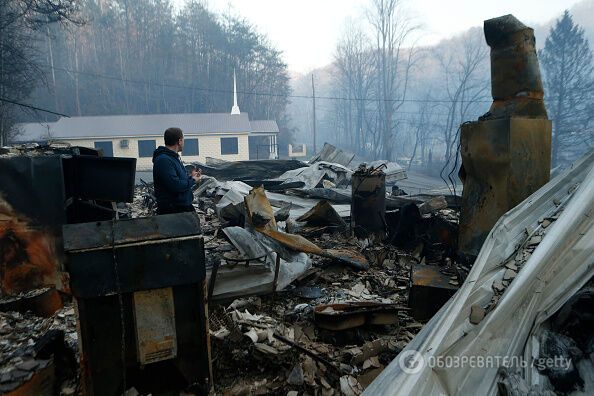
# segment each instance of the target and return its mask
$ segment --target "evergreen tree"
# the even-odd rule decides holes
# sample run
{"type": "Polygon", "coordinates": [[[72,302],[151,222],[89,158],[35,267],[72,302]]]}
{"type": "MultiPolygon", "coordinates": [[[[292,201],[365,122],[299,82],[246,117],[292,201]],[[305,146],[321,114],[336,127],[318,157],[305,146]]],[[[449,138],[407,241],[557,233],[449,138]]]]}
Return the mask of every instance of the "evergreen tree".
{"type": "Polygon", "coordinates": [[[554,166],[573,161],[594,145],[594,116],[592,112],[594,108],[594,68],[593,55],[583,29],[575,24],[569,12],[565,11],[563,16],[557,20],[555,26],[551,28],[544,47],[539,53],[540,61],[543,69],[545,90],[545,99],[549,116],[553,121],[552,162],[554,166]]]}

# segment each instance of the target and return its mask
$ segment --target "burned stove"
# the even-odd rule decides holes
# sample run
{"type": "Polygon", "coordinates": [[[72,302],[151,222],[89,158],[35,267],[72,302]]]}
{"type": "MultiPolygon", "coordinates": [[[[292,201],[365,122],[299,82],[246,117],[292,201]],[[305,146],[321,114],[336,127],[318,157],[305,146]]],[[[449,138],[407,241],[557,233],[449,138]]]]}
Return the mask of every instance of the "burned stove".
{"type": "Polygon", "coordinates": [[[211,383],[205,280],[205,261],[203,241],[198,216],[193,213],[182,213],[130,220],[71,224],[63,227],[64,245],[72,294],[76,299],[79,322],[83,390],[86,395],[118,395],[133,387],[142,394],[180,391],[184,390],[199,394],[207,393],[211,383]]]}

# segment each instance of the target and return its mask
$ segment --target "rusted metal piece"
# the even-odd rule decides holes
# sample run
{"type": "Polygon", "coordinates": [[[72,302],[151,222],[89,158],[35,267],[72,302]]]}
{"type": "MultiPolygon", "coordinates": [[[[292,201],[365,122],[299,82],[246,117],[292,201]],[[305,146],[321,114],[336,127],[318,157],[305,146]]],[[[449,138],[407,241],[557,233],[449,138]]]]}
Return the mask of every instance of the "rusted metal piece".
{"type": "Polygon", "coordinates": [[[68,195],[85,200],[95,200],[121,202],[132,202],[134,195],[136,158],[112,157],[100,157],[92,155],[77,155],[70,157],[64,157],[64,173],[66,190],[68,195]]]}
{"type": "Polygon", "coordinates": [[[411,281],[409,295],[409,306],[413,317],[417,320],[429,320],[449,299],[458,290],[458,286],[450,284],[450,276],[443,274],[439,271],[439,267],[430,265],[423,265],[419,264],[412,267],[411,272],[411,281]]]}
{"type": "Polygon", "coordinates": [[[258,231],[267,236],[275,240],[283,245],[292,249],[293,250],[310,254],[319,255],[319,256],[323,255],[324,250],[315,244],[311,242],[305,238],[299,235],[291,234],[275,230],[263,229],[258,229],[258,231]]]}
{"type": "Polygon", "coordinates": [[[334,259],[343,262],[356,269],[361,270],[369,268],[369,264],[365,257],[354,251],[340,250],[325,250],[301,236],[278,231],[271,206],[265,194],[264,189],[260,187],[251,190],[245,200],[246,210],[248,217],[257,231],[280,243],[282,245],[296,251],[334,259]],[[254,221],[253,216],[258,220],[254,221]],[[259,223],[259,226],[254,225],[259,223]]]}
{"type": "Polygon", "coordinates": [[[385,175],[380,168],[366,168],[362,167],[352,174],[351,229],[351,231],[359,237],[366,237],[372,235],[382,238],[385,237],[386,227],[385,215],[386,205],[386,198],[385,175]]]}
{"type": "Polygon", "coordinates": [[[463,126],[461,133],[461,153],[463,165],[462,169],[464,186],[460,225],[459,250],[465,256],[476,257],[489,232],[500,217],[510,209],[517,205],[547,182],[550,176],[551,125],[549,120],[521,118],[502,119],[477,122],[463,126]]]}
{"type": "Polygon", "coordinates": [[[195,235],[200,228],[200,222],[198,216],[179,216],[175,214],[170,214],[137,219],[133,222],[117,222],[112,231],[112,223],[107,221],[96,222],[92,228],[88,223],[78,224],[71,224],[64,228],[64,248],[69,251],[104,247],[110,244],[112,239],[112,232],[117,245],[151,241],[156,241],[163,239],[195,235]]]}
{"type": "Polygon", "coordinates": [[[338,226],[342,228],[346,228],[346,223],[338,214],[334,208],[327,201],[323,200],[316,204],[313,208],[295,220],[299,222],[305,222],[309,225],[316,226],[327,226],[329,225],[338,226]]]}
{"type": "Polygon", "coordinates": [[[140,364],[148,364],[171,359],[177,357],[177,349],[178,347],[175,324],[175,314],[173,296],[173,291],[170,286],[169,288],[156,289],[144,291],[138,291],[133,293],[134,314],[138,357],[140,364]]]}
{"type": "Polygon", "coordinates": [[[244,199],[247,215],[255,229],[260,229],[262,228],[272,230],[276,230],[277,227],[272,207],[266,196],[265,191],[263,187],[258,187],[252,189],[244,199]]]}
{"type": "Polygon", "coordinates": [[[552,125],[548,119],[543,100],[543,90],[535,47],[533,30],[510,15],[502,17],[485,21],[484,29],[487,42],[491,48],[491,67],[493,104],[489,112],[478,121],[461,125],[460,137],[462,164],[459,174],[464,184],[460,223],[459,249],[460,256],[471,261],[476,257],[489,232],[500,217],[546,183],[550,178],[552,125]]]}
{"type": "Polygon", "coordinates": [[[258,229],[258,231],[287,247],[293,250],[306,253],[333,259],[347,264],[357,270],[365,270],[369,268],[369,264],[367,259],[359,253],[354,251],[343,249],[323,249],[303,237],[299,235],[290,234],[278,231],[263,229],[258,229]]]}
{"type": "Polygon", "coordinates": [[[387,304],[371,302],[347,302],[349,303],[329,304],[325,304],[319,305],[314,308],[314,320],[318,326],[325,329],[337,331],[358,327],[365,324],[382,325],[393,325],[399,323],[398,316],[398,312],[402,310],[408,310],[408,308],[398,306],[394,304],[387,304]]]}

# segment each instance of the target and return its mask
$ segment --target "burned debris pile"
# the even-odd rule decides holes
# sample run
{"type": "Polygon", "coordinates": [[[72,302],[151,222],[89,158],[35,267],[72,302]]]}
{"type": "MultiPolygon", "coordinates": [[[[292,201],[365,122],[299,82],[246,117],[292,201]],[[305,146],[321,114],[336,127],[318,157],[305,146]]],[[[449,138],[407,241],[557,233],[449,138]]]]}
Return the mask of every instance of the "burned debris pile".
{"type": "Polygon", "coordinates": [[[5,304],[30,298],[30,294],[37,294],[47,292],[43,290],[7,299],[3,298],[0,302],[0,362],[0,394],[28,394],[27,391],[42,391],[46,394],[78,395],[78,342],[75,311],[71,305],[66,305],[48,317],[37,315],[25,308],[20,310],[8,310],[5,304]]]}
{"type": "Polygon", "coordinates": [[[202,377],[219,394],[310,392],[326,394],[360,394],[420,330],[425,322],[463,281],[468,269],[456,263],[453,246],[458,228],[458,197],[407,194],[395,185],[407,175],[397,164],[384,161],[349,168],[352,156],[327,144],[317,158],[307,163],[296,161],[259,161],[202,165],[204,175],[193,191],[196,214],[156,216],[156,203],[152,183],[139,179],[134,190],[130,190],[129,165],[78,148],[53,146],[13,148],[2,153],[5,196],[1,206],[0,239],[3,245],[2,292],[0,299],[0,387],[5,394],[46,383],[48,392],[68,395],[91,391],[111,394],[124,386],[142,393],[151,388],[154,371],[138,370],[139,362],[158,362],[144,367],[167,367],[168,362],[210,362],[206,365],[185,366],[179,388],[200,393],[204,388],[187,386],[202,377]],[[168,306],[179,315],[193,304],[180,303],[179,296],[198,290],[197,301],[208,302],[209,318],[177,323],[184,328],[195,326],[197,334],[210,334],[211,354],[192,355],[185,335],[178,333],[166,322],[155,323],[164,334],[149,332],[153,318],[145,313],[168,306]],[[115,165],[125,176],[120,177],[120,189],[101,190],[81,180],[83,172],[93,172],[92,177],[105,178],[115,165]],[[15,182],[14,171],[28,178],[43,167],[48,177],[27,196],[15,182]],[[162,273],[161,259],[187,272],[204,267],[206,278],[162,273]],[[432,293],[444,289],[443,299],[415,299],[410,297],[422,290],[432,293]],[[35,207],[46,185],[64,186],[35,207]],[[436,274],[430,281],[417,276],[417,267],[432,267],[436,274]],[[142,255],[142,280],[133,277],[142,255]],[[135,357],[120,355],[121,350],[134,351],[135,357]],[[167,254],[169,243],[177,249],[167,254]],[[103,365],[109,353],[110,367],[103,365]],[[110,381],[100,380],[99,372],[110,381]]]}
{"type": "MultiPolygon", "coordinates": [[[[485,347],[505,356],[507,342],[493,343],[472,330],[492,326],[512,340],[515,326],[498,326],[498,321],[514,315],[537,315],[533,305],[517,302],[535,298],[534,304],[555,304],[555,297],[570,285],[562,279],[584,273],[580,290],[564,291],[564,304],[548,309],[531,335],[525,354],[544,359],[560,354],[575,363],[559,370],[544,367],[537,372],[558,392],[593,389],[590,379],[591,329],[591,270],[578,265],[591,250],[581,248],[589,236],[587,208],[591,203],[591,155],[503,217],[473,266],[459,260],[457,253],[460,202],[457,196],[402,193],[403,188],[387,183],[386,163],[349,167],[322,161],[297,167],[262,180],[204,176],[194,190],[195,213],[153,216],[156,207],[152,184],[142,181],[126,195],[127,203],[112,203],[112,220],[82,221],[89,213],[64,211],[61,200],[45,199],[45,212],[9,197],[0,204],[0,246],[3,257],[0,305],[0,389],[7,394],[19,394],[25,389],[68,395],[86,393],[91,387],[99,394],[117,394],[123,386],[144,395],[163,385],[201,395],[210,387],[217,394],[294,394],[353,395],[381,390],[394,380],[413,388],[418,377],[403,378],[393,374],[398,355],[415,343],[426,342],[423,350],[433,351],[432,341],[440,354],[448,334],[467,334],[456,342],[478,350],[485,347]],[[66,256],[67,272],[51,270],[62,254],[66,256]],[[170,381],[152,381],[163,370],[175,374],[170,381]],[[420,332],[433,332],[428,341],[416,341],[420,332]],[[575,224],[575,234],[557,231],[575,224]],[[509,300],[515,294],[525,294],[522,300],[509,300]],[[549,276],[555,283],[538,283],[549,276]],[[115,216],[131,219],[117,222],[115,216]],[[436,322],[444,329],[436,332],[436,322]]],[[[24,165],[55,170],[53,182],[68,183],[61,156],[30,156],[24,165]]],[[[536,390],[514,371],[501,369],[491,377],[500,389],[518,387],[536,390]]],[[[10,171],[21,169],[21,155],[4,163],[2,179],[10,181],[10,171]]],[[[262,161],[260,171],[275,164],[262,161]]]]}
{"type": "Polygon", "coordinates": [[[412,181],[398,164],[382,160],[358,164],[354,155],[328,144],[308,162],[275,160],[227,162],[207,158],[207,164],[187,164],[204,172],[192,193],[194,211],[155,216],[157,203],[151,182],[135,181],[136,158],[103,157],[97,150],[65,146],[22,146],[0,149],[0,395],[121,395],[154,394],[291,395],[426,394],[594,394],[594,349],[592,304],[594,293],[594,150],[550,181],[551,122],[547,119],[533,30],[510,15],[485,21],[485,35],[491,50],[493,105],[478,121],[461,124],[460,141],[462,196],[443,194],[443,185],[414,190],[431,179],[412,181]]]}
{"type": "MultiPolygon", "coordinates": [[[[294,168],[278,173],[287,166],[280,161],[258,161],[258,176],[249,170],[244,176],[238,171],[238,163],[225,163],[204,167],[202,181],[194,190],[194,205],[200,218],[205,242],[213,373],[215,389],[222,394],[285,394],[289,391],[331,394],[359,394],[407,344],[464,280],[469,268],[455,262],[459,209],[458,197],[426,195],[392,195],[393,186],[407,175],[397,164],[380,161],[353,169],[348,167],[352,157],[327,144],[317,158],[307,164],[288,160],[294,168]],[[418,269],[433,269],[432,277],[421,276],[418,269]],[[342,163],[325,162],[327,157],[340,159],[342,163]],[[410,298],[428,293],[432,298],[410,298]]],[[[141,217],[154,211],[151,186],[143,182],[136,189],[134,202],[129,206],[131,217],[141,217]]]]}

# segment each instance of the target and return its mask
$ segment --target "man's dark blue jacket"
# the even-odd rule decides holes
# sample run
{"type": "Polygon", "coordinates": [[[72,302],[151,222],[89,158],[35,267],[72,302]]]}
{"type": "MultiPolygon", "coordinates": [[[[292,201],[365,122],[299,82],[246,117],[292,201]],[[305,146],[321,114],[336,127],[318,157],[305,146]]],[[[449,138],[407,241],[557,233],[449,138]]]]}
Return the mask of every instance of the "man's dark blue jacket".
{"type": "Polygon", "coordinates": [[[157,204],[160,209],[169,208],[187,208],[192,206],[193,198],[192,187],[195,183],[193,178],[189,176],[180,159],[177,153],[163,146],[159,146],[153,153],[153,179],[157,204]]]}

